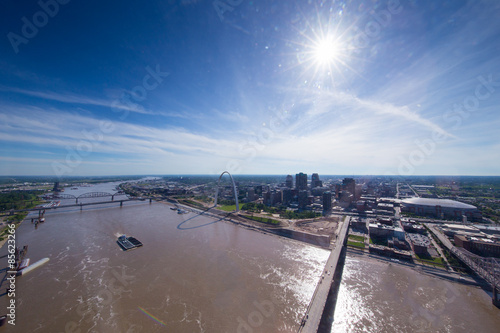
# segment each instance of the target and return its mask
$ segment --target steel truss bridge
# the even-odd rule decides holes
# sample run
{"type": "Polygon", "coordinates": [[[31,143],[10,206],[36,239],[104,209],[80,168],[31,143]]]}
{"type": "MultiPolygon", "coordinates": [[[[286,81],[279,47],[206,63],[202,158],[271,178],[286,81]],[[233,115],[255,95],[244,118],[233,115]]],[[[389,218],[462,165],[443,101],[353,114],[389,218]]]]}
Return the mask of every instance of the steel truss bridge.
{"type": "Polygon", "coordinates": [[[50,197],[53,199],[74,199],[77,204],[79,199],[90,198],[111,197],[111,201],[113,201],[115,196],[121,195],[125,195],[125,194],[118,192],[114,193],[102,192],[88,192],[77,196],[69,194],[54,194],[50,197]]]}
{"type": "Polygon", "coordinates": [[[491,285],[496,291],[500,290],[500,259],[495,258],[491,257],[482,257],[474,254],[470,252],[465,249],[456,247],[452,247],[451,252],[455,255],[470,268],[491,285]]]}
{"type": "MultiPolygon", "coordinates": [[[[12,210],[1,212],[0,214],[13,215],[17,213],[26,212],[33,212],[38,211],[40,216],[44,214],[46,210],[54,210],[63,208],[74,207],[79,207],[82,211],[84,206],[95,205],[107,204],[114,203],[120,203],[120,208],[124,202],[143,201],[149,200],[150,205],[155,198],[151,197],[141,197],[139,198],[129,198],[123,199],[121,198],[116,200],[106,201],[98,201],[85,203],[81,203],[68,204],[57,206],[59,205],[45,207],[39,206],[32,208],[27,208],[16,210],[10,209],[12,210]]],[[[81,196],[77,197],[73,196],[68,199],[81,198],[81,196]]],[[[92,196],[95,198],[96,196],[92,196]]]]}
{"type": "Polygon", "coordinates": [[[452,254],[454,255],[480,277],[486,281],[492,288],[493,293],[492,298],[493,304],[498,307],[500,307],[500,259],[496,258],[478,256],[463,248],[454,246],[447,237],[430,225],[426,224],[429,229],[452,254]]]}

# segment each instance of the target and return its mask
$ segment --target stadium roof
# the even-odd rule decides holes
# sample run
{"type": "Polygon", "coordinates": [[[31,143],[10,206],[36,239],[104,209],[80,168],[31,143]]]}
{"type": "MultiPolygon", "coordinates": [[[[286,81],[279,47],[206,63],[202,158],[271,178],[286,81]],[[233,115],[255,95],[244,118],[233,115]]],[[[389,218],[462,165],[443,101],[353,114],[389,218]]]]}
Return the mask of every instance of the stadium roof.
{"type": "Polygon", "coordinates": [[[408,204],[424,206],[433,206],[431,207],[439,206],[448,208],[463,209],[478,209],[474,206],[453,200],[447,199],[422,198],[410,198],[402,200],[402,204],[408,204]]]}

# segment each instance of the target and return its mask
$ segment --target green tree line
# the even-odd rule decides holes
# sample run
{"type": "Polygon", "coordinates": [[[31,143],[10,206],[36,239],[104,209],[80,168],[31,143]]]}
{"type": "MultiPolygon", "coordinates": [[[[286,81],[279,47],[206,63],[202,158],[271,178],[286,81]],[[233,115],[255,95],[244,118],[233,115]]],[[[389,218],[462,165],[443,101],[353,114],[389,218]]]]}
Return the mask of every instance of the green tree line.
{"type": "Polygon", "coordinates": [[[285,206],[279,206],[275,207],[267,206],[263,204],[259,203],[249,202],[251,203],[246,203],[240,208],[243,210],[254,213],[259,213],[263,211],[270,214],[279,214],[281,218],[292,219],[302,219],[313,218],[321,216],[321,214],[310,211],[302,211],[300,212],[287,210],[285,206]]]}
{"type": "Polygon", "coordinates": [[[12,209],[16,210],[20,209],[31,208],[35,206],[40,203],[38,195],[39,195],[43,192],[39,191],[12,191],[5,193],[0,193],[0,211],[3,211],[12,209]]]}

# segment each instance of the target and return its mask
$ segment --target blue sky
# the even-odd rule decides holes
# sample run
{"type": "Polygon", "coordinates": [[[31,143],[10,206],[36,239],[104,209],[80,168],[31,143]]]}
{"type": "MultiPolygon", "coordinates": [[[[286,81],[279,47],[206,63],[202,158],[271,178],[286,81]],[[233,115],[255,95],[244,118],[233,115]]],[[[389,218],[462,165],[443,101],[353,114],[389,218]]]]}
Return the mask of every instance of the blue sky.
{"type": "Polygon", "coordinates": [[[235,174],[284,174],[300,172],[327,174],[462,175],[500,175],[500,3],[496,1],[257,1],[239,0],[105,1],[51,0],[36,2],[5,0],[0,5],[0,175],[15,175],[217,174],[227,170],[235,174]]]}

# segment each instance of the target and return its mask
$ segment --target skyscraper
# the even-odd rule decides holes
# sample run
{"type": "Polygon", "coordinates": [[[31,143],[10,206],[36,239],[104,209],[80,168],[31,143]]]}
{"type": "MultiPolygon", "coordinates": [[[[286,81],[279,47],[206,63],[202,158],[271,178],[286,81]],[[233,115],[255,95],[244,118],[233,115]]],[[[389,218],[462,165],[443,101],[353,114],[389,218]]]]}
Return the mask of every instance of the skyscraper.
{"type": "Polygon", "coordinates": [[[352,178],[345,178],[343,179],[342,190],[343,194],[342,197],[344,199],[348,197],[348,196],[343,193],[346,192],[347,192],[353,196],[349,200],[351,203],[357,201],[359,198],[358,192],[357,194],[355,180],[352,178]]]}
{"type": "Polygon", "coordinates": [[[347,190],[348,191],[353,195],[355,195],[355,180],[352,178],[344,178],[343,181],[343,189],[347,190]]]}
{"type": "Polygon", "coordinates": [[[285,186],[288,188],[293,188],[293,176],[291,175],[287,175],[285,183],[285,186]]]}
{"type": "Polygon", "coordinates": [[[307,206],[308,202],[308,191],[306,190],[300,190],[298,194],[298,205],[299,209],[303,209],[307,206]]]}
{"type": "Polygon", "coordinates": [[[322,182],[319,178],[319,177],[318,173],[314,173],[312,174],[311,183],[311,188],[320,187],[322,186],[322,182]]]}
{"type": "Polygon", "coordinates": [[[282,192],[282,200],[283,204],[288,205],[292,202],[293,196],[292,189],[288,188],[284,188],[282,192]]]}
{"type": "Polygon", "coordinates": [[[305,174],[301,172],[302,173],[296,174],[296,189],[299,191],[303,190],[307,190],[307,174],[305,174]]]}
{"type": "Polygon", "coordinates": [[[250,202],[255,200],[256,199],[255,196],[255,189],[252,187],[250,187],[247,192],[247,197],[250,202]]]}
{"type": "Polygon", "coordinates": [[[323,211],[330,211],[332,208],[332,193],[329,191],[323,193],[323,211]]]}

